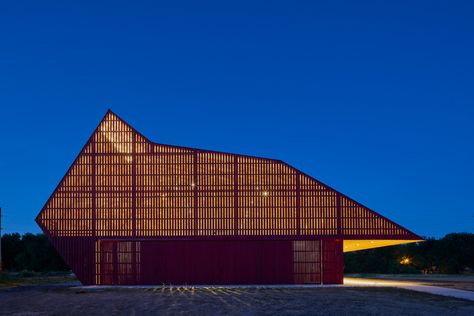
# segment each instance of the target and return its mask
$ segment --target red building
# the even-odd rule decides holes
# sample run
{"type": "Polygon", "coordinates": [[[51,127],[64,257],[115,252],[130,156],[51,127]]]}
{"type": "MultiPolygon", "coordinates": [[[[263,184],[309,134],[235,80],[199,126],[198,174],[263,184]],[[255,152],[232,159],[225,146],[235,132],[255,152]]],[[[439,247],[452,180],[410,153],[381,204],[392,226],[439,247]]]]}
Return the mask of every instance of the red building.
{"type": "Polygon", "coordinates": [[[343,252],[420,241],[420,237],[346,196],[282,161],[220,152],[153,143],[109,110],[102,120],[35,220],[83,284],[241,284],[342,283],[343,271],[343,252]]]}

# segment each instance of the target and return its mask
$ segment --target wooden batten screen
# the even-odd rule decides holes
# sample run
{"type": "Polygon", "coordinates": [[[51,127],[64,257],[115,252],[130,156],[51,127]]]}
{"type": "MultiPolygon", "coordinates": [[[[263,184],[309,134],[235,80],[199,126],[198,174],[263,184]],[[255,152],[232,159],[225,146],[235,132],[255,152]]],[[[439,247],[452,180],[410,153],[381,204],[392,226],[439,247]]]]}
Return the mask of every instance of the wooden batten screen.
{"type": "Polygon", "coordinates": [[[363,236],[385,239],[407,239],[412,233],[283,162],[275,160],[151,143],[110,111],[100,124],[39,215],[37,220],[52,238],[56,236],[105,238],[112,237],[216,237],[281,236],[309,238],[319,236],[336,236],[344,238],[359,238],[363,236]]]}
{"type": "Polygon", "coordinates": [[[341,197],[340,200],[342,234],[345,236],[365,236],[369,235],[380,236],[394,236],[403,239],[403,236],[412,236],[413,234],[402,227],[382,217],[378,214],[345,197],[341,197]]]}

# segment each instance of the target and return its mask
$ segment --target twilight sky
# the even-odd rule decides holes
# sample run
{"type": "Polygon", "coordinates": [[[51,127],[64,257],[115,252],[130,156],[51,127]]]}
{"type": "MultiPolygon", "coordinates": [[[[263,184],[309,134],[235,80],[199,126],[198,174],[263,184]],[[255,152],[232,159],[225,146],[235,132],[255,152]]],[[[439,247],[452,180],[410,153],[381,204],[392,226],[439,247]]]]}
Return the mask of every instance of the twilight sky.
{"type": "Polygon", "coordinates": [[[334,1],[322,5],[311,1],[240,1],[192,2],[170,1],[79,1],[75,3],[38,1],[7,1],[0,3],[0,205],[3,209],[3,232],[40,232],[33,220],[109,107],[150,139],[157,142],[281,159],[289,163],[420,235],[441,237],[450,232],[474,232],[474,2],[467,1],[334,1]]]}

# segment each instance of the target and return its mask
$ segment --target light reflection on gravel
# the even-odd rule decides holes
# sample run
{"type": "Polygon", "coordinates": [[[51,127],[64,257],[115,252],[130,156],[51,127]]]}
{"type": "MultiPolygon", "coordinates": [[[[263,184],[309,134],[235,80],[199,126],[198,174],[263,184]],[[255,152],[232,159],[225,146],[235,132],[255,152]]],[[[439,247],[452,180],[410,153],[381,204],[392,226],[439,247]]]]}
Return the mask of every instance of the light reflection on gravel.
{"type": "Polygon", "coordinates": [[[126,287],[122,288],[104,287],[76,287],[52,285],[14,288],[0,290],[0,315],[48,315],[52,314],[63,315],[154,315],[159,314],[174,315],[178,314],[187,315],[286,315],[290,314],[303,315],[433,315],[437,314],[450,315],[474,315],[474,303],[465,301],[390,288],[315,287],[309,288],[281,287],[242,287],[238,288],[214,287],[126,287]]]}

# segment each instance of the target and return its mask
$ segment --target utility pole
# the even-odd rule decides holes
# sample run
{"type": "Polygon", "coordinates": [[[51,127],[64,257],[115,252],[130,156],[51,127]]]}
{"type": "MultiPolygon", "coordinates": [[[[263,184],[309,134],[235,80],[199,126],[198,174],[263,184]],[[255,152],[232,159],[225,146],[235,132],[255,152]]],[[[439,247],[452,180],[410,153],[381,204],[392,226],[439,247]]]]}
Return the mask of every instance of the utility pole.
{"type": "Polygon", "coordinates": [[[2,223],[2,209],[0,206],[0,272],[2,272],[2,252],[1,241],[2,233],[1,235],[2,223]]]}

